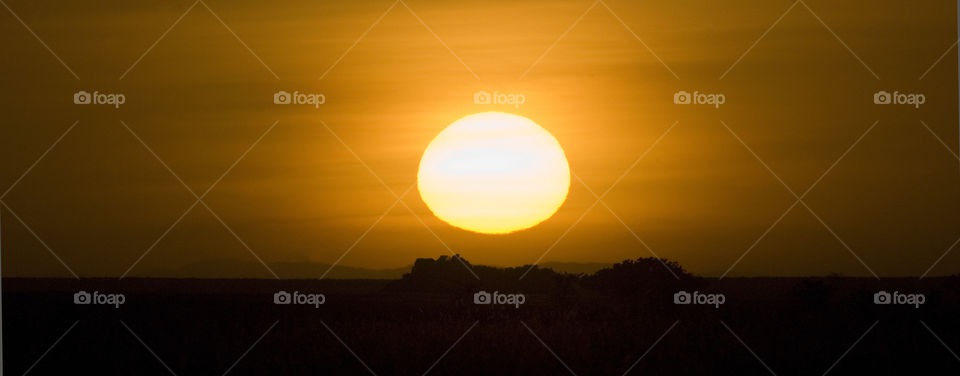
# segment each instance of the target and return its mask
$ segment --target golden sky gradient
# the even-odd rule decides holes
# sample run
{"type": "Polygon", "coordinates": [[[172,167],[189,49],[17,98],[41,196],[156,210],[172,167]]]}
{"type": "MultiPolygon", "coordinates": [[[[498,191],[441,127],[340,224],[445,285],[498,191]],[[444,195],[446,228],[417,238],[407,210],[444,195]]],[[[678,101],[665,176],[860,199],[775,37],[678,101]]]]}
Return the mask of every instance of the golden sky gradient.
{"type": "MultiPolygon", "coordinates": [[[[267,2],[263,1],[85,2],[81,5],[14,0],[0,14],[0,77],[4,84],[0,138],[0,190],[17,183],[2,200],[2,247],[4,276],[72,276],[12,214],[16,215],[79,276],[160,276],[190,264],[213,262],[298,262],[335,263],[352,266],[390,268],[449,253],[445,245],[476,264],[519,265],[542,261],[613,262],[652,254],[677,261],[693,273],[711,275],[820,275],[828,273],[889,276],[923,274],[960,237],[960,163],[956,158],[958,134],[957,56],[956,7],[952,2],[807,1],[808,7],[788,1],[464,1],[267,2]],[[535,228],[504,236],[481,235],[454,228],[433,217],[413,187],[421,154],[435,135],[460,117],[483,111],[512,112],[534,120],[558,138],[574,173],[568,199],[555,216],[535,228]],[[123,93],[127,99],[121,107],[72,104],[77,90],[123,93]],[[279,90],[325,94],[323,106],[274,105],[272,95],[279,90]],[[673,104],[674,92],[722,93],[727,101],[719,107],[673,104]],[[255,144],[202,201],[162,236],[197,199],[137,140],[138,136],[199,196],[255,144]],[[527,99],[521,106],[474,104],[473,94],[479,90],[521,94],[527,99]],[[874,92],[924,93],[923,106],[873,104],[874,92]],[[20,176],[77,120],[76,126],[18,183],[20,176]],[[392,192],[404,198],[351,249],[351,245],[396,201],[392,192]],[[594,200],[632,167],[598,204],[594,200]],[[817,185],[781,218],[801,194],[816,181],[817,185]]],[[[939,260],[930,275],[960,273],[960,249],[939,260]]],[[[265,268],[253,277],[273,277],[265,268]]]]}

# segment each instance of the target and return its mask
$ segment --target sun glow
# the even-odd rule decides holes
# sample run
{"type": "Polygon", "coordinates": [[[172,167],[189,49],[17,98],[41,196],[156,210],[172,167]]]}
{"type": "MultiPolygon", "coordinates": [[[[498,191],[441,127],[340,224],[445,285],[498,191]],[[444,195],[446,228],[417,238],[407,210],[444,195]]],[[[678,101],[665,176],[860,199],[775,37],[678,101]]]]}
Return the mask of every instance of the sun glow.
{"type": "Polygon", "coordinates": [[[563,150],[555,138],[545,129],[525,117],[499,112],[487,112],[467,116],[458,120],[442,131],[427,147],[420,162],[417,185],[422,199],[438,218],[458,228],[488,234],[504,234],[532,227],[551,217],[566,199],[570,183],[569,166],[563,150]]]}

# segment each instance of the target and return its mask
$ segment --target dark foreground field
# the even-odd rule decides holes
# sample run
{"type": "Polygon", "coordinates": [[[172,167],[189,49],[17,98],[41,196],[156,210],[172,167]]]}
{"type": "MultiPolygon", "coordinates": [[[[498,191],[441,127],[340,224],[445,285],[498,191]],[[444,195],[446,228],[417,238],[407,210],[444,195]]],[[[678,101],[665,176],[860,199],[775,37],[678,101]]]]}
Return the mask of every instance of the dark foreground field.
{"type": "Polygon", "coordinates": [[[3,367],[6,374],[67,375],[229,374],[233,375],[352,374],[500,374],[551,375],[653,374],[657,375],[772,374],[783,375],[960,374],[960,309],[957,277],[884,279],[835,277],[812,279],[786,278],[749,278],[705,279],[679,286],[704,293],[723,293],[726,301],[721,307],[673,304],[673,286],[634,294],[564,283],[546,289],[498,286],[500,293],[524,293],[527,301],[520,306],[474,304],[473,287],[414,286],[391,280],[280,280],[127,279],[121,280],[3,279],[3,367]],[[324,293],[327,301],[320,306],[274,304],[274,292],[324,293]],[[919,306],[874,304],[874,292],[924,293],[925,303],[919,306]],[[124,305],[74,305],[74,292],[124,293],[124,305]]]}

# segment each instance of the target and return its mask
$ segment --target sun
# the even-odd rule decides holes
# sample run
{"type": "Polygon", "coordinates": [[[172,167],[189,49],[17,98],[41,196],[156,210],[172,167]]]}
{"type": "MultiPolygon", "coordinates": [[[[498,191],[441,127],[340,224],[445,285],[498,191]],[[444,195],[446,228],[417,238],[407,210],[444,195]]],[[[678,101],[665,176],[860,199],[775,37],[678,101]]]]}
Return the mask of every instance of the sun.
{"type": "Polygon", "coordinates": [[[564,151],[558,142],[548,131],[531,120],[522,116],[498,112],[486,112],[466,116],[454,122],[434,138],[425,150],[419,165],[418,186],[421,197],[428,207],[438,218],[455,227],[484,234],[504,234],[533,227],[551,217],[565,201],[570,185],[570,170],[564,151]]]}

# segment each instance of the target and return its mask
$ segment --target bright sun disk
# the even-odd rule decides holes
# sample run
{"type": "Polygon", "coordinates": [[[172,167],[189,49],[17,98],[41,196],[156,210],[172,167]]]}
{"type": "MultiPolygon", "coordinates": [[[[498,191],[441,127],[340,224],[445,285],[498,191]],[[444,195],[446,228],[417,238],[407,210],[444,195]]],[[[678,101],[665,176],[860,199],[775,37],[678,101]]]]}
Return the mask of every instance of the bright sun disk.
{"type": "Polygon", "coordinates": [[[422,200],[438,218],[458,228],[486,234],[504,234],[532,227],[551,217],[566,199],[570,183],[569,166],[563,150],[555,138],[545,129],[525,117],[499,112],[487,112],[467,116],[456,121],[445,129],[429,144],[422,157],[418,173],[418,186],[422,200]]]}

